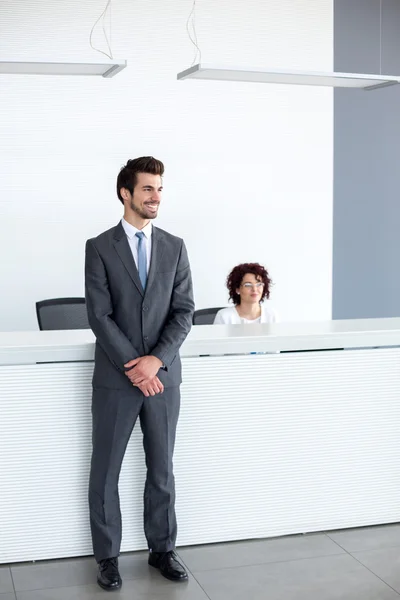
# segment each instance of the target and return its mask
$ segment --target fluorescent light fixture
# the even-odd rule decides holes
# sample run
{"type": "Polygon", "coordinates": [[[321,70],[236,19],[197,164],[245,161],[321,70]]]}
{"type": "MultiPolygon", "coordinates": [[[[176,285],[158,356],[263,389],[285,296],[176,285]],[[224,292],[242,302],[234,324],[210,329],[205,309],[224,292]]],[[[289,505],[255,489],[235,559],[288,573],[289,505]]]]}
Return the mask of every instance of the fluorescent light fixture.
{"type": "Polygon", "coordinates": [[[125,60],[113,60],[108,62],[79,62],[75,63],[69,62],[38,62],[0,61],[0,74],[20,74],[43,75],[58,75],[81,76],[101,76],[107,78],[111,78],[125,68],[127,64],[125,60]]]}
{"type": "Polygon", "coordinates": [[[400,83],[400,76],[396,77],[392,76],[359,74],[349,73],[293,71],[237,67],[239,68],[202,64],[197,64],[186,70],[177,74],[177,80],[194,79],[267,83],[306,85],[353,88],[371,90],[400,83]]]}

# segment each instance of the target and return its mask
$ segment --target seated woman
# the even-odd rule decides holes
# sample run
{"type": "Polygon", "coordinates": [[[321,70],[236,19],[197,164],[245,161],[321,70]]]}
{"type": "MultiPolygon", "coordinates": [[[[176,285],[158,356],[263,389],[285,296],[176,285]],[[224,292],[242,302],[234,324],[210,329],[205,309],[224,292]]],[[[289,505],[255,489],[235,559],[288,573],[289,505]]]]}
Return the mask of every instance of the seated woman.
{"type": "Polygon", "coordinates": [[[239,324],[268,323],[277,322],[278,318],[274,310],[264,304],[264,299],[270,297],[270,289],[272,282],[266,269],[257,263],[244,263],[233,268],[227,279],[227,286],[229,293],[230,300],[233,302],[234,306],[219,310],[214,319],[214,324],[239,324]]]}

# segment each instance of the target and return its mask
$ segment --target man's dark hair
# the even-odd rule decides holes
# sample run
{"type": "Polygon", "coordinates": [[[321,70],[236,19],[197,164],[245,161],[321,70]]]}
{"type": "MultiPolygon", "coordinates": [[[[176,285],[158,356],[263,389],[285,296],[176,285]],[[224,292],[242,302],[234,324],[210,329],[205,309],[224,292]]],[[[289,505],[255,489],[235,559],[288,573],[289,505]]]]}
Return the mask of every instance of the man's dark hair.
{"type": "Polygon", "coordinates": [[[117,196],[123,204],[124,202],[120,192],[121,188],[126,188],[130,193],[132,195],[137,182],[137,173],[145,173],[163,176],[164,172],[164,166],[162,162],[151,156],[144,157],[141,157],[127,161],[127,163],[120,171],[117,178],[117,196]]]}

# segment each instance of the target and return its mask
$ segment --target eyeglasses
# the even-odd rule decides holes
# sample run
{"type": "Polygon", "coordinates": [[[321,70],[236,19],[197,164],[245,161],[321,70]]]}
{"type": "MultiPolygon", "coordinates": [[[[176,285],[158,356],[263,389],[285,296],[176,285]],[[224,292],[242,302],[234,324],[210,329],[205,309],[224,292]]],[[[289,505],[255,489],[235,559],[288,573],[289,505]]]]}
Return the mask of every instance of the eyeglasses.
{"type": "Polygon", "coordinates": [[[254,284],[250,283],[245,283],[240,286],[243,287],[246,289],[250,289],[255,288],[259,290],[263,288],[264,287],[264,283],[263,282],[259,282],[254,284]]]}

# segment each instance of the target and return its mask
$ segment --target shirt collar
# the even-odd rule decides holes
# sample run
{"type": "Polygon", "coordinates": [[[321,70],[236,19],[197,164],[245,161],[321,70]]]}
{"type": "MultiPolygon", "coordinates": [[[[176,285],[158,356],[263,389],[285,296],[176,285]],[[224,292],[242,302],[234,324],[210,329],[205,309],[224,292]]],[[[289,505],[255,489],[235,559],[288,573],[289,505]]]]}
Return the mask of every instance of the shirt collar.
{"type": "Polygon", "coordinates": [[[149,238],[150,240],[152,233],[152,225],[151,221],[141,230],[140,230],[136,228],[125,220],[126,219],[122,218],[121,223],[124,230],[128,238],[131,239],[135,236],[137,232],[142,231],[148,240],[149,238]]]}

